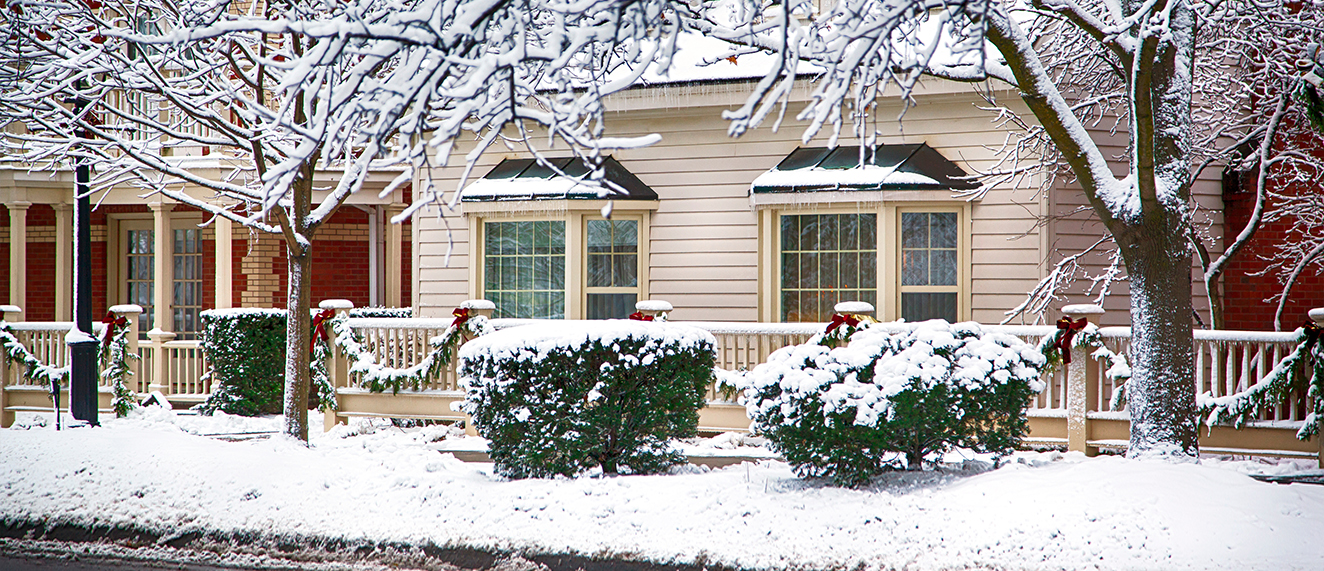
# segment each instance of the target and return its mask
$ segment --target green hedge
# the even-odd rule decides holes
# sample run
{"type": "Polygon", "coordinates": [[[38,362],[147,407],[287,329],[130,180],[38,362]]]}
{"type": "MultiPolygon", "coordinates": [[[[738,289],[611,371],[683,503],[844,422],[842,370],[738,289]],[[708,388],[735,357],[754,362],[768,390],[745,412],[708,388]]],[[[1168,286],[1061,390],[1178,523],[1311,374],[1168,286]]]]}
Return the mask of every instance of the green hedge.
{"type": "Polygon", "coordinates": [[[616,320],[589,322],[559,322],[515,327],[478,338],[460,347],[460,370],[468,391],[462,409],[472,416],[477,433],[489,440],[489,453],[499,473],[511,478],[573,476],[599,466],[604,473],[656,473],[684,460],[683,455],[671,448],[670,440],[695,435],[706,388],[712,380],[714,338],[705,331],[681,325],[616,320]]]}
{"type": "MultiPolygon", "coordinates": [[[[212,394],[196,409],[205,414],[212,414],[218,410],[231,414],[248,416],[283,413],[287,312],[282,309],[243,309],[208,310],[201,313],[203,327],[202,348],[211,367],[204,376],[212,382],[212,394]]],[[[334,397],[325,378],[317,378],[319,369],[315,357],[311,359],[314,376],[309,397],[309,405],[324,409],[334,407],[334,397]]]]}

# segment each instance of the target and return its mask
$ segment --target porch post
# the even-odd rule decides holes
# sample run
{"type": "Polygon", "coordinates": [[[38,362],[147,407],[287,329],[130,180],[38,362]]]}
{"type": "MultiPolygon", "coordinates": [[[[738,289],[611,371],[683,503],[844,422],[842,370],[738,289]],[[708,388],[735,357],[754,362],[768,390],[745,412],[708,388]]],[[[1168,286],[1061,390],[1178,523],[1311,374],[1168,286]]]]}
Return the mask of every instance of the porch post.
{"type": "Polygon", "coordinates": [[[233,307],[232,292],[232,268],[233,226],[231,221],[227,218],[217,217],[214,224],[215,246],[215,282],[214,286],[215,290],[215,308],[222,309],[233,307]]]}
{"type": "MultiPolygon", "coordinates": [[[[14,413],[4,410],[8,406],[5,388],[11,381],[10,377],[15,373],[14,368],[9,366],[6,359],[0,358],[0,429],[11,427],[15,419],[14,413]]],[[[11,322],[21,320],[22,310],[16,305],[0,305],[0,321],[11,322]]]]}
{"type": "MultiPolygon", "coordinates": [[[[348,363],[343,352],[335,341],[336,334],[328,325],[327,330],[331,338],[331,354],[327,369],[328,381],[335,390],[348,386],[348,363]]],[[[353,308],[353,304],[350,300],[338,299],[320,301],[319,306],[322,310],[330,309],[335,311],[335,317],[339,317],[348,313],[353,308]]],[[[330,431],[337,423],[346,423],[347,417],[335,414],[338,411],[327,411],[324,416],[324,431],[330,431]]]]}
{"type": "MultiPolygon", "coordinates": [[[[1316,409],[1314,412],[1318,423],[1318,429],[1316,439],[1320,446],[1318,457],[1318,467],[1324,470],[1324,411],[1316,409]]],[[[1309,318],[1317,325],[1324,327],[1324,308],[1317,308],[1309,310],[1308,314],[1309,318]]],[[[1324,363],[1316,362],[1311,364],[1314,367],[1324,367],[1324,363]]]]}
{"type": "Polygon", "coordinates": [[[404,205],[399,203],[393,203],[385,207],[385,258],[384,272],[385,300],[384,305],[388,307],[402,307],[402,247],[403,225],[392,223],[391,219],[404,211],[404,205]]]}
{"type": "MultiPolygon", "coordinates": [[[[9,277],[10,281],[9,292],[10,304],[20,308],[26,306],[26,215],[31,203],[26,201],[14,201],[6,204],[10,218],[9,277]]],[[[20,313],[16,321],[22,321],[24,317],[20,313]]]]}
{"type": "Polygon", "coordinates": [[[73,321],[72,301],[73,297],[73,286],[72,282],[73,270],[73,205],[62,203],[51,204],[55,211],[56,219],[56,252],[55,321],[73,321]]]}
{"type": "MultiPolygon", "coordinates": [[[[1088,456],[1095,456],[1098,451],[1097,447],[1089,446],[1088,439],[1090,434],[1088,414],[1091,403],[1097,402],[1099,387],[1099,370],[1097,366],[1092,366],[1089,348],[1071,347],[1071,362],[1067,368],[1067,425],[1068,451],[1081,451],[1088,456]]],[[[1063,308],[1064,315],[1074,320],[1084,316],[1090,324],[1097,326],[1105,310],[1100,305],[1069,305],[1063,308]]]]}
{"type": "MultiPolygon", "coordinates": [[[[157,201],[148,204],[153,213],[154,231],[154,275],[153,280],[154,330],[173,331],[172,313],[173,291],[173,238],[170,222],[170,213],[173,208],[172,204],[157,201]]],[[[159,382],[162,379],[153,379],[159,382]]]]}

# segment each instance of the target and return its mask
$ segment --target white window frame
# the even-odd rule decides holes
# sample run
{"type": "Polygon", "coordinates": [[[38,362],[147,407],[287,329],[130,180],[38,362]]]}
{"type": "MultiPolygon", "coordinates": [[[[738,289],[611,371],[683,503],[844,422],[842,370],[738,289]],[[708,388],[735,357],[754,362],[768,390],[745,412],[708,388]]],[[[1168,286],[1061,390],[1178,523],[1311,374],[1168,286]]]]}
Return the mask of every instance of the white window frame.
{"type": "MultiPolygon", "coordinates": [[[[971,319],[971,203],[952,200],[951,191],[873,191],[867,193],[827,192],[784,193],[756,195],[751,199],[758,214],[759,320],[763,322],[779,322],[781,318],[781,248],[780,225],[782,215],[819,214],[876,213],[878,222],[878,264],[876,317],[882,321],[891,321],[901,318],[901,214],[907,212],[955,212],[958,216],[958,252],[957,321],[965,321],[971,319]]],[[[950,291],[950,286],[905,286],[905,291],[928,289],[950,291]]]]}
{"type": "Polygon", "coordinates": [[[587,288],[587,220],[604,218],[601,213],[608,200],[548,200],[543,201],[480,202],[462,203],[461,207],[467,219],[470,237],[469,241],[470,299],[479,299],[485,295],[486,235],[486,224],[490,222],[543,221],[561,221],[565,223],[566,239],[565,319],[585,319],[587,315],[587,297],[589,293],[637,293],[637,300],[649,299],[650,286],[649,269],[650,265],[649,246],[651,210],[657,210],[657,201],[627,200],[614,201],[612,220],[629,219],[638,221],[637,286],[633,288],[587,288]]]}
{"type": "MultiPolygon", "coordinates": [[[[107,215],[107,258],[106,269],[108,305],[127,303],[128,295],[127,264],[128,246],[127,233],[131,230],[155,230],[152,213],[112,213],[107,215]]],[[[173,230],[196,229],[199,233],[199,252],[201,259],[199,268],[203,284],[200,301],[206,297],[205,264],[207,253],[204,244],[208,237],[208,233],[197,225],[203,222],[202,214],[198,212],[187,211],[170,214],[171,242],[173,243],[173,230]]],[[[169,284],[165,284],[173,301],[174,283],[173,273],[174,263],[172,258],[167,274],[171,276],[169,284]]],[[[154,288],[163,286],[155,283],[155,269],[153,265],[153,278],[154,288]]],[[[178,332],[172,322],[170,331],[178,332]]],[[[154,249],[153,260],[158,254],[154,249]]],[[[172,300],[171,315],[174,309],[172,300]]],[[[202,303],[203,310],[207,307],[202,303]]]]}

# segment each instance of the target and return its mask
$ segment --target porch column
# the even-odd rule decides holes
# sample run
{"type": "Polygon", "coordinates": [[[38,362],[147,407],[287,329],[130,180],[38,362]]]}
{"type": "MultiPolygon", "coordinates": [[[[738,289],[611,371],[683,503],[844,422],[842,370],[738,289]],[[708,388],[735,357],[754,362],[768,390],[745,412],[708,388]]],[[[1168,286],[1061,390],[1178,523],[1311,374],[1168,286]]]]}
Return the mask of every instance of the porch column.
{"type": "Polygon", "coordinates": [[[63,203],[51,204],[55,211],[56,219],[56,248],[55,321],[73,321],[72,301],[73,295],[73,205],[63,203]]]}
{"type": "Polygon", "coordinates": [[[400,203],[393,203],[385,207],[385,256],[384,275],[385,297],[384,306],[389,307],[402,307],[402,247],[403,225],[392,223],[390,219],[403,212],[405,205],[400,203]]]}
{"type": "MultiPolygon", "coordinates": [[[[9,212],[10,223],[9,274],[10,281],[9,292],[10,304],[21,308],[27,306],[26,295],[26,215],[31,203],[26,201],[16,201],[6,204],[9,212]]],[[[23,321],[23,314],[21,313],[12,321],[23,321]]]]}
{"type": "Polygon", "coordinates": [[[153,293],[154,329],[167,332],[173,330],[171,305],[173,301],[173,242],[169,215],[174,205],[157,201],[148,204],[153,213],[154,229],[154,280],[153,293]]]}
{"type": "Polygon", "coordinates": [[[229,219],[217,217],[214,224],[215,244],[215,303],[215,308],[222,309],[233,307],[232,292],[232,240],[233,228],[232,223],[229,219]]]}

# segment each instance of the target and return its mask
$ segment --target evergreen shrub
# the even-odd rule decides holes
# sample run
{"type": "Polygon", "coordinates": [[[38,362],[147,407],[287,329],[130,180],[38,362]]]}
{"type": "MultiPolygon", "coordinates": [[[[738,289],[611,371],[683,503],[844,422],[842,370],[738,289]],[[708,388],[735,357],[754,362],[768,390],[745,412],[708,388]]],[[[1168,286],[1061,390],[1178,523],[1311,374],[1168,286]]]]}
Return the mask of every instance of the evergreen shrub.
{"type": "Polygon", "coordinates": [[[210,309],[201,313],[203,328],[202,347],[211,368],[207,373],[213,387],[212,393],[198,409],[205,414],[211,414],[218,410],[231,414],[250,416],[283,412],[283,398],[286,340],[286,311],[281,309],[210,309]]]}
{"type": "Polygon", "coordinates": [[[699,410],[705,403],[705,392],[713,377],[715,339],[705,331],[681,325],[650,322],[615,320],[537,324],[510,328],[471,341],[460,348],[460,373],[468,390],[461,409],[472,416],[477,433],[489,440],[489,452],[498,472],[510,478],[572,476],[599,466],[604,473],[652,474],[684,461],[684,456],[669,446],[669,440],[696,435],[699,410]]]}
{"type": "Polygon", "coordinates": [[[954,446],[1003,455],[1015,449],[1028,429],[1025,409],[1031,396],[1041,390],[1040,372],[1047,360],[1038,349],[1009,334],[983,331],[976,323],[947,324],[944,320],[898,325],[879,324],[856,332],[847,346],[832,348],[821,345],[816,337],[801,345],[782,348],[737,382],[757,433],[767,437],[802,477],[825,477],[840,485],[859,486],[886,470],[902,468],[919,469],[930,454],[945,452],[954,446]]]}
{"type": "Polygon", "coordinates": [[[414,317],[412,307],[390,307],[372,306],[370,307],[356,307],[349,310],[347,315],[351,318],[410,318],[414,317]]]}
{"type": "MultiPolygon", "coordinates": [[[[211,381],[213,389],[208,398],[195,408],[204,414],[210,415],[219,410],[229,414],[248,416],[283,413],[287,314],[285,309],[237,308],[202,311],[203,334],[202,348],[211,367],[203,376],[211,381]]],[[[318,341],[310,358],[311,382],[309,397],[310,408],[326,410],[336,409],[335,393],[328,380],[325,360],[330,355],[329,344],[318,341]]],[[[314,317],[319,310],[311,310],[314,317]]]]}

